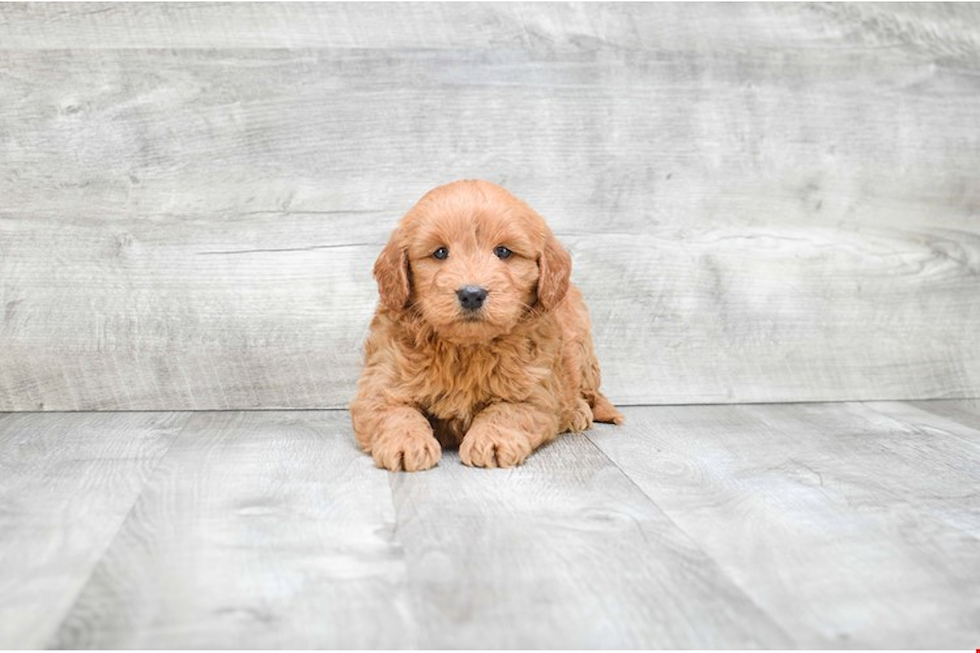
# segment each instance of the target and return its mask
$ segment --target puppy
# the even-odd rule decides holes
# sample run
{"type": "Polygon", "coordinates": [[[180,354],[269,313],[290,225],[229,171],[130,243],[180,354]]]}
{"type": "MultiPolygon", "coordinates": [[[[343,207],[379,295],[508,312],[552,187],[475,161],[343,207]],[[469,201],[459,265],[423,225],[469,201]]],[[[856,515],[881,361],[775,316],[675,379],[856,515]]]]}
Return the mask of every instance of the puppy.
{"type": "Polygon", "coordinates": [[[530,207],[499,186],[486,181],[469,180],[450,183],[430,191],[402,219],[373,266],[381,300],[371,324],[357,395],[350,408],[357,441],[382,469],[413,471],[429,469],[440,461],[441,446],[459,447],[460,460],[468,466],[509,467],[521,464],[533,450],[564,432],[588,430],[594,420],[622,424],[623,417],[599,391],[600,373],[592,341],[588,314],[580,291],[570,283],[571,260],[542,218],[530,207]]]}

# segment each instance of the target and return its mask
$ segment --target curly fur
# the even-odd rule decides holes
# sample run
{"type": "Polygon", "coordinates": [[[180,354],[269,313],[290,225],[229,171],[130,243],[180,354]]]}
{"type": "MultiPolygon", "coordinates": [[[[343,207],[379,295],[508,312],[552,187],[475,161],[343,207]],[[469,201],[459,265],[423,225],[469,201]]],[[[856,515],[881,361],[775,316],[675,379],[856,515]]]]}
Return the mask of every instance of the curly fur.
{"type": "Polygon", "coordinates": [[[599,391],[600,371],[593,347],[588,314],[580,291],[569,281],[572,261],[538,213],[502,188],[487,181],[468,180],[451,183],[428,192],[401,220],[373,268],[381,297],[365,347],[365,364],[351,411],[356,440],[381,468],[411,471],[429,469],[439,462],[442,446],[459,448],[462,463],[483,467],[508,467],[521,464],[534,449],[563,432],[587,430],[594,421],[622,423],[623,417],[599,391]],[[456,292],[465,285],[478,285],[489,291],[485,304],[475,315],[460,308],[456,292]],[[502,244],[514,253],[504,260],[493,253],[502,244]],[[445,246],[449,253],[445,261],[434,258],[432,253],[445,246]]]}

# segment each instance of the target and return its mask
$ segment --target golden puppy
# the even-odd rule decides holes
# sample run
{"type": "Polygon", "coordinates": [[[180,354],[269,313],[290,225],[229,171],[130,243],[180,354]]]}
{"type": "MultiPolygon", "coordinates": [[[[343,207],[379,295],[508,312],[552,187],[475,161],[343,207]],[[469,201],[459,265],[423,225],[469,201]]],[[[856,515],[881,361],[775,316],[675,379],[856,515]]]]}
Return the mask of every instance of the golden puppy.
{"type": "Polygon", "coordinates": [[[381,298],[365,347],[365,365],[351,409],[354,430],[359,444],[380,466],[391,470],[422,471],[438,464],[442,446],[458,447],[463,464],[484,467],[508,467],[520,464],[538,446],[569,430],[582,431],[595,421],[622,423],[623,417],[599,391],[600,373],[592,342],[588,314],[581,293],[569,280],[571,260],[540,216],[527,205],[491,182],[467,180],[446,184],[427,193],[400,222],[373,268],[381,298]]]}

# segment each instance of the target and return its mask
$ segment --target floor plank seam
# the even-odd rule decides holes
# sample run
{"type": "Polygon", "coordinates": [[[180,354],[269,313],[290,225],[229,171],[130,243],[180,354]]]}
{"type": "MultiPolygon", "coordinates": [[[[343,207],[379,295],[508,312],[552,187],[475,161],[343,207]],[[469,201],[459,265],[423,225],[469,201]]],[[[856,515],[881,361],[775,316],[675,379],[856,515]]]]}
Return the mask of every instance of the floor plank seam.
{"type": "Polygon", "coordinates": [[[404,592],[407,599],[406,604],[407,617],[409,622],[413,627],[416,640],[415,645],[411,648],[428,648],[419,645],[425,634],[420,624],[419,616],[416,610],[418,603],[418,597],[411,577],[405,543],[402,539],[402,516],[395,496],[397,475],[404,472],[392,472],[384,470],[388,476],[386,480],[392,513],[394,517],[390,539],[388,544],[396,550],[402,567],[404,582],[404,592]]]}
{"type": "Polygon", "coordinates": [[[131,411],[135,412],[186,413],[183,424],[167,445],[164,452],[148,472],[140,489],[135,495],[133,501],[120,520],[110,537],[106,538],[106,543],[95,562],[88,571],[84,581],[79,586],[71,603],[59,619],[58,624],[49,635],[45,648],[61,648],[58,644],[59,633],[74,610],[97,569],[129,520],[150,482],[157,473],[164,461],[169,455],[177,441],[182,437],[191,420],[190,411],[131,411]]]}
{"type": "Polygon", "coordinates": [[[719,576],[729,582],[733,588],[737,589],[743,598],[770,621],[770,625],[778,631],[787,641],[794,642],[796,646],[800,646],[800,640],[790,635],[789,630],[768,611],[758,604],[754,597],[723,568],[716,558],[709,554],[693,536],[685,529],[680,526],[627,472],[604,452],[592,438],[591,430],[583,432],[591,446],[615,468],[634,488],[638,492],[649,501],[652,506],[680,533],[707,559],[713,563],[719,576]]]}

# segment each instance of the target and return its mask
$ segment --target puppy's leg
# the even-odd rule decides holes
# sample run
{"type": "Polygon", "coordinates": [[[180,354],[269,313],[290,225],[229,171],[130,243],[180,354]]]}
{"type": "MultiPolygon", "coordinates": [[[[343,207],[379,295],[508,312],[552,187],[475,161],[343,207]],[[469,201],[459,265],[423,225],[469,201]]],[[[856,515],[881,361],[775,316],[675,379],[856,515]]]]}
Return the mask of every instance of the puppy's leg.
{"type": "Polygon", "coordinates": [[[615,424],[620,425],[624,423],[624,417],[606,397],[601,392],[595,391],[591,399],[591,406],[595,421],[615,424]]]}
{"type": "Polygon", "coordinates": [[[622,415],[615,407],[600,391],[601,375],[598,360],[595,353],[590,332],[586,331],[582,340],[581,367],[581,394],[590,409],[594,420],[598,422],[612,423],[617,425],[625,423],[622,415]]]}
{"type": "Polygon", "coordinates": [[[558,421],[554,411],[549,412],[526,403],[498,403],[487,407],[477,415],[462,442],[459,451],[461,460],[465,465],[481,467],[511,467],[521,464],[532,451],[558,434],[558,421]]]}
{"type": "Polygon", "coordinates": [[[581,432],[591,428],[593,421],[593,412],[591,407],[585,399],[577,395],[572,401],[573,407],[565,415],[562,421],[563,430],[581,432]]]}
{"type": "Polygon", "coordinates": [[[355,433],[362,448],[373,457],[377,466],[393,471],[420,471],[434,467],[440,460],[441,448],[426,417],[418,410],[409,406],[385,405],[372,400],[359,398],[350,406],[355,433]]]}

